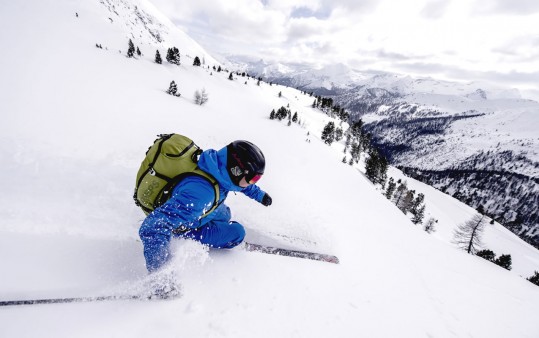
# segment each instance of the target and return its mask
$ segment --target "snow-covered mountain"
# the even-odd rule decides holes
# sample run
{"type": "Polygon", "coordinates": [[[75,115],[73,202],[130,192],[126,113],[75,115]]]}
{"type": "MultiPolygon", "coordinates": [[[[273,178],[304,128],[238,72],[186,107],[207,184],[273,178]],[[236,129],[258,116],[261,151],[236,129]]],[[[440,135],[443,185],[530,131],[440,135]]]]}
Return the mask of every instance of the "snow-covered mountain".
{"type": "MultiPolygon", "coordinates": [[[[175,240],[171,268],[183,286],[183,297],[172,301],[122,301],[103,303],[63,304],[0,308],[1,337],[277,337],[419,337],[536,337],[538,333],[539,288],[525,279],[539,269],[539,252],[495,222],[484,230],[484,247],[513,257],[511,272],[459,249],[451,241],[454,228],[476,214],[475,210],[424,184],[408,178],[409,187],[426,195],[427,217],[437,218],[436,232],[428,234],[416,225],[363,176],[363,164],[351,166],[341,163],[343,144],[325,145],[318,137],[324,125],[332,118],[311,107],[312,97],[292,88],[267,84],[241,75],[230,81],[226,72],[213,71],[213,59],[145,0],[94,1],[80,0],[26,0],[0,3],[0,24],[2,29],[0,59],[0,174],[3,188],[0,203],[0,300],[120,294],[139,291],[147,276],[138,229],[145,215],[131,201],[136,173],[146,150],[157,134],[175,132],[189,135],[204,149],[221,147],[236,139],[248,139],[262,148],[268,163],[260,186],[272,195],[274,203],[268,209],[239,194],[228,198],[234,219],[247,226],[247,240],[334,254],[341,258],[339,265],[248,252],[240,248],[226,251],[209,249],[191,241],[175,240]],[[271,110],[285,105],[300,115],[301,124],[288,124],[267,119],[271,110]],[[180,49],[181,65],[153,62],[156,49],[164,56],[172,45],[180,49]],[[193,94],[205,87],[210,100],[203,106],[195,104],[193,94]],[[142,52],[142,56],[125,57],[129,38],[142,52]],[[176,81],[181,97],[166,95],[171,80],[176,81]],[[205,59],[206,67],[192,66],[195,55],[205,59]]],[[[390,168],[391,177],[406,179],[398,169],[390,168]]]]}
{"type": "Polygon", "coordinates": [[[309,91],[311,90],[321,94],[334,94],[343,90],[356,87],[358,83],[369,79],[372,75],[361,72],[351,69],[343,64],[328,65],[318,69],[314,68],[309,65],[293,63],[293,64],[275,62],[269,63],[261,59],[254,59],[248,56],[226,55],[221,58],[223,63],[231,69],[244,71],[250,74],[262,77],[268,82],[274,82],[283,85],[309,91]]]}
{"type": "Polygon", "coordinates": [[[539,248],[539,139],[536,134],[539,129],[539,102],[522,98],[517,89],[508,89],[482,83],[458,83],[427,78],[419,79],[397,74],[369,74],[350,69],[341,64],[316,70],[310,70],[304,67],[276,66],[262,62],[250,63],[245,59],[230,57],[237,61],[234,65],[274,82],[333,98],[336,103],[350,111],[353,121],[362,117],[378,146],[390,160],[392,164],[398,166],[414,177],[430,184],[475,207],[483,205],[491,216],[497,219],[523,238],[539,248]]]}

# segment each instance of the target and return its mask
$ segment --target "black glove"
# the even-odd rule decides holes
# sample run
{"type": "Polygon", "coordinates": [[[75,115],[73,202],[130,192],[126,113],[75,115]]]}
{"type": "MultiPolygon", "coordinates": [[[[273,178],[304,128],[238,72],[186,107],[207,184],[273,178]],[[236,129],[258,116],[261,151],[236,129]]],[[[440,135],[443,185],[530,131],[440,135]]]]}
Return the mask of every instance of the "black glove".
{"type": "Polygon", "coordinates": [[[263,204],[265,206],[270,206],[272,203],[272,199],[269,194],[265,193],[265,194],[262,199],[261,204],[263,204]]]}

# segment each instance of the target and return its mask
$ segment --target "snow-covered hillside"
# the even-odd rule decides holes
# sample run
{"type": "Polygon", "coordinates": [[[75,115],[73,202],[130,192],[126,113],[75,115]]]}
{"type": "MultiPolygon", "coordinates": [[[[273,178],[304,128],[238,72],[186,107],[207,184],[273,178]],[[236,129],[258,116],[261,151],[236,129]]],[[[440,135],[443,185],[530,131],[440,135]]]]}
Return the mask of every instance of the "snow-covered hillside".
{"type": "Polygon", "coordinates": [[[227,251],[211,250],[188,240],[176,240],[172,265],[183,286],[183,298],[171,301],[124,301],[96,303],[0,307],[1,337],[305,337],[466,337],[537,337],[539,329],[535,314],[539,311],[539,288],[524,279],[539,269],[539,253],[496,223],[485,230],[485,245],[499,253],[511,253],[514,270],[508,271],[475,256],[468,255],[450,244],[451,233],[458,224],[470,218],[476,211],[449,197],[410,179],[410,184],[426,194],[428,214],[440,220],[432,236],[415,226],[362,175],[362,168],[341,164],[342,144],[326,145],[317,138],[330,117],[311,108],[312,98],[294,89],[262,83],[241,76],[229,81],[228,73],[213,71],[214,59],[175,27],[145,0],[32,0],[0,3],[0,23],[2,30],[0,60],[0,156],[3,193],[0,200],[0,300],[100,295],[140,291],[146,277],[142,248],[137,232],[144,215],[131,201],[136,172],[145,152],[157,134],[175,132],[189,135],[203,148],[219,148],[238,138],[250,140],[262,148],[268,163],[260,186],[272,195],[274,203],[269,209],[240,195],[228,198],[234,218],[247,226],[247,238],[290,247],[334,254],[341,258],[339,265],[247,252],[239,248],[227,251]],[[303,125],[281,123],[267,119],[271,110],[287,105],[299,114],[303,125]],[[153,62],[157,48],[163,57],[170,46],[179,47],[182,65],[153,62]],[[210,100],[203,106],[194,104],[194,91],[205,88],[210,100]],[[135,58],[125,57],[129,38],[144,54],[135,58]],[[181,98],[165,93],[172,79],[177,83],[181,98]],[[192,67],[194,56],[204,57],[207,67],[192,67]]]}
{"type": "Polygon", "coordinates": [[[326,97],[331,97],[338,106],[347,110],[353,121],[360,118],[368,124],[367,130],[372,133],[376,145],[393,165],[403,168],[407,173],[444,191],[474,207],[483,205],[491,217],[495,218],[530,243],[539,248],[539,221],[538,217],[539,181],[539,139],[537,135],[539,124],[539,102],[523,98],[517,89],[504,88],[492,84],[472,82],[460,83],[427,78],[415,78],[399,74],[359,72],[340,64],[315,70],[292,65],[276,67],[261,61],[254,63],[234,56],[235,64],[277,83],[294,87],[326,97]]]}

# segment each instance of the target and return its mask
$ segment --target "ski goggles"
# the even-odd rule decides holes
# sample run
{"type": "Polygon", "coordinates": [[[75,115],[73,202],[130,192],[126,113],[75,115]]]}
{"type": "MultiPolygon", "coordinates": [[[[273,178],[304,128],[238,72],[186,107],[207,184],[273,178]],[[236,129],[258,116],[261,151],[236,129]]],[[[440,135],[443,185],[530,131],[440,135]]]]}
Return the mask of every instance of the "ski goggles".
{"type": "Polygon", "coordinates": [[[262,176],[262,174],[256,174],[256,173],[251,177],[246,177],[246,181],[250,184],[254,184],[258,182],[262,176]]]}

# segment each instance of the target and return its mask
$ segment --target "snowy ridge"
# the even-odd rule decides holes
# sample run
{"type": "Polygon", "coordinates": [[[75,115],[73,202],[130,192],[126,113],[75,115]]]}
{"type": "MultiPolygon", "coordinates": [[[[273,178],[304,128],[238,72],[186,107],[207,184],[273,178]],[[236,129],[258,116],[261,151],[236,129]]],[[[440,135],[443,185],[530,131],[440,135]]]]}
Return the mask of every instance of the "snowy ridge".
{"type": "MultiPolygon", "coordinates": [[[[217,65],[217,61],[206,52],[202,47],[186,34],[176,28],[173,23],[147,0],[99,0],[105,9],[104,13],[111,24],[126,33],[127,38],[131,38],[134,43],[153,48],[169,48],[175,46],[183,46],[181,52],[191,58],[198,56],[205,62],[217,65]]],[[[114,40],[114,47],[124,49],[126,42],[122,40],[114,40]]],[[[154,55],[155,51],[150,49],[147,56],[154,55]]],[[[190,65],[193,61],[187,61],[190,65]]],[[[162,54],[163,59],[166,54],[162,54]]]]}
{"type": "MultiPolygon", "coordinates": [[[[199,55],[197,43],[172,39],[184,35],[172,26],[165,36],[167,23],[140,1],[106,2],[115,5],[120,16],[109,22],[110,10],[99,1],[35,0],[0,3],[0,24],[17,34],[2,34],[0,90],[0,152],[3,193],[0,197],[0,296],[3,300],[60,297],[80,297],[141,290],[147,273],[137,232],[144,215],[131,201],[136,172],[146,150],[159,133],[179,132],[190,136],[204,149],[221,147],[236,139],[247,139],[260,146],[269,162],[260,186],[272,195],[274,203],[269,209],[241,196],[228,196],[234,219],[246,225],[249,238],[338,255],[339,265],[232,250],[212,250],[190,241],[174,240],[172,268],[179,276],[185,296],[172,302],[125,302],[70,304],[0,309],[0,323],[4,337],[273,337],[536,337],[539,331],[535,317],[539,309],[539,288],[524,279],[539,269],[539,252],[496,223],[485,230],[484,245],[499,254],[510,253],[514,259],[511,272],[455,248],[450,242],[455,227],[475,214],[475,210],[417,181],[408,179],[411,187],[426,194],[427,214],[439,220],[436,233],[429,235],[414,225],[363,176],[361,167],[342,164],[342,144],[325,145],[318,139],[322,128],[331,118],[311,107],[313,98],[292,88],[262,83],[240,76],[231,81],[226,72],[214,72],[208,55],[205,67],[194,67],[185,54],[199,55]],[[287,105],[299,114],[302,123],[289,126],[267,119],[271,110],[287,105]],[[181,50],[182,65],[154,63],[154,48],[164,53],[173,44],[181,50]],[[135,7],[153,17],[151,29],[159,29],[163,43],[154,42],[142,19],[127,26],[135,7]],[[144,53],[135,59],[126,57],[127,41],[143,31],[142,36],[132,40],[144,53]],[[202,88],[207,90],[210,99],[203,107],[194,103],[193,93],[202,88]],[[171,80],[176,80],[181,98],[165,94],[171,80]]],[[[391,168],[391,176],[404,178],[398,169],[391,168]]]]}
{"type": "Polygon", "coordinates": [[[476,96],[491,99],[520,99],[521,95],[518,89],[509,89],[489,84],[476,82],[460,83],[429,78],[413,78],[408,75],[355,70],[343,64],[326,65],[320,68],[314,68],[299,64],[273,63],[253,59],[248,57],[235,55],[226,55],[226,61],[234,69],[241,69],[258,76],[264,76],[267,80],[279,83],[285,81],[287,85],[307,91],[316,91],[321,88],[338,90],[351,89],[355,87],[382,88],[402,96],[407,95],[425,93],[445,95],[467,96],[472,97],[476,96]],[[328,83],[333,86],[328,87],[328,83]]]}

